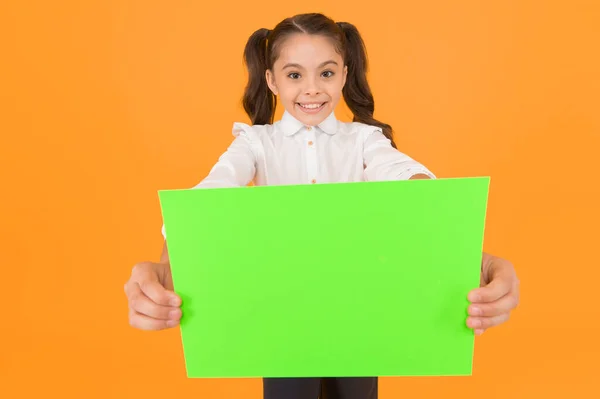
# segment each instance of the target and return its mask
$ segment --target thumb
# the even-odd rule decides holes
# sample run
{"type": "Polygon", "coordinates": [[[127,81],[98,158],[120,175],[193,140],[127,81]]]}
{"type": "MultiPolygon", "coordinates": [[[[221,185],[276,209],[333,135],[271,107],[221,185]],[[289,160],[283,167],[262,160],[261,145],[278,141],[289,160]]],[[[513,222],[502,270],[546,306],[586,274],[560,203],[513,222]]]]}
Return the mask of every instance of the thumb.
{"type": "Polygon", "coordinates": [[[149,265],[145,267],[140,267],[140,269],[135,276],[135,280],[143,293],[152,301],[157,304],[165,306],[179,306],[181,302],[179,297],[173,292],[168,290],[161,284],[157,271],[149,265]]]}
{"type": "Polygon", "coordinates": [[[483,287],[478,288],[470,292],[469,296],[469,300],[476,303],[487,302],[492,302],[497,300],[501,298],[510,292],[511,288],[511,281],[504,275],[499,274],[494,277],[490,283],[483,287]]]}

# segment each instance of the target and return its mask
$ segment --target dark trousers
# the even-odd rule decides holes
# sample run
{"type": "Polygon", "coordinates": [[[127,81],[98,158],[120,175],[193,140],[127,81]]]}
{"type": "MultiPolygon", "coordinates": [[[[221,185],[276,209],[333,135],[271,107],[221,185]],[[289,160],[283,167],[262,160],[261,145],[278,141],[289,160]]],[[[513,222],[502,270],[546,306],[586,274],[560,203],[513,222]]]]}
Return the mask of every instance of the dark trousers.
{"type": "Polygon", "coordinates": [[[263,398],[266,399],[378,399],[378,377],[345,377],[343,378],[263,378],[263,398]]]}

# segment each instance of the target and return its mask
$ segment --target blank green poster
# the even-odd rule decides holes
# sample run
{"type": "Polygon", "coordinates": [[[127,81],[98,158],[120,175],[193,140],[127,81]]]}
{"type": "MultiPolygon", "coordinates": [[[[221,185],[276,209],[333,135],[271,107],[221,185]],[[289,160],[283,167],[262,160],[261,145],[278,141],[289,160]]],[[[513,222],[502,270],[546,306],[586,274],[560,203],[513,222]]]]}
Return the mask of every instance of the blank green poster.
{"type": "Polygon", "coordinates": [[[168,243],[175,290],[183,298],[181,331],[188,377],[294,377],[471,375],[474,335],[466,326],[468,292],[479,285],[489,178],[457,178],[450,179],[211,189],[172,190],[159,192],[168,243]]]}

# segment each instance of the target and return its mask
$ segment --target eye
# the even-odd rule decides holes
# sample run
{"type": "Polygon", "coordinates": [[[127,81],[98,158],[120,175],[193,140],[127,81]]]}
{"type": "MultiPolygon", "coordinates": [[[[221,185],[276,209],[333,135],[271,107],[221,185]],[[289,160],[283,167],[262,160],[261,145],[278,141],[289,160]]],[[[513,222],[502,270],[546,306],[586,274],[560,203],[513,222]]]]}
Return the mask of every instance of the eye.
{"type": "Polygon", "coordinates": [[[288,78],[289,76],[290,78],[296,80],[294,79],[299,79],[300,76],[299,73],[292,73],[288,74],[288,78]]]}
{"type": "Polygon", "coordinates": [[[326,76],[323,76],[327,78],[334,76],[334,72],[330,71],[326,71],[321,74],[326,76]]]}

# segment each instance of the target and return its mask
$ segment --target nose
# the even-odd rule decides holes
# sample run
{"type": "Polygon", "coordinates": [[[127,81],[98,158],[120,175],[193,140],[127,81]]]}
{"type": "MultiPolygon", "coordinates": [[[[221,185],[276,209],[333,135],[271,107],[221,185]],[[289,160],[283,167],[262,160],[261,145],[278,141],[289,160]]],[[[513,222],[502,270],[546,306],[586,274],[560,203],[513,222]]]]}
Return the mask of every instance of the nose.
{"type": "Polygon", "coordinates": [[[322,91],[322,90],[319,79],[317,77],[313,77],[305,80],[306,84],[304,91],[305,95],[310,96],[315,96],[323,92],[322,91]]]}

